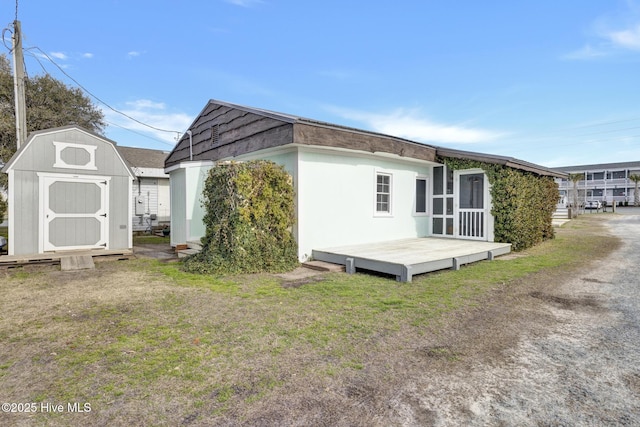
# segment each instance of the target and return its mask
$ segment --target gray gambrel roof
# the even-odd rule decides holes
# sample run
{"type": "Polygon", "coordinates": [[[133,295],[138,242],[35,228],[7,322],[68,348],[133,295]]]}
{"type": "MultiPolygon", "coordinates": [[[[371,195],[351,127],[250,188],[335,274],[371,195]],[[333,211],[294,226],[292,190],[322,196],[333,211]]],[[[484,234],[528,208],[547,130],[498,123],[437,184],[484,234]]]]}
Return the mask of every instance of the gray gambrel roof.
{"type": "Polygon", "coordinates": [[[122,162],[126,168],[128,174],[133,178],[135,178],[131,168],[118,150],[117,143],[114,141],[101,135],[76,125],[69,125],[65,126],[34,131],[30,132],[26,142],[18,149],[2,168],[0,171],[7,173],[13,168],[15,164],[32,143],[33,140],[43,135],[50,134],[70,132],[77,132],[86,134],[92,137],[103,141],[112,146],[117,156],[122,162]]]}
{"type": "MultiPolygon", "coordinates": [[[[189,128],[192,132],[191,147],[188,135],[184,135],[165,160],[165,168],[169,168],[189,159],[199,161],[208,160],[215,161],[267,148],[290,144],[313,145],[344,148],[366,152],[382,152],[433,162],[437,156],[476,160],[488,163],[498,164],[544,176],[565,177],[565,173],[521,160],[509,157],[450,149],[422,143],[394,136],[272,111],[211,99],[189,128]],[[244,120],[243,115],[254,115],[271,122],[258,129],[255,121],[250,124],[256,127],[253,134],[238,131],[239,127],[232,123],[244,120]],[[218,125],[215,110],[225,108],[221,116],[231,111],[243,113],[223,123],[233,129],[220,131],[219,139],[215,142],[212,127],[218,125]],[[242,133],[242,137],[237,136],[242,133]]],[[[249,124],[243,124],[244,128],[250,128],[249,124]]]]}
{"type": "MultiPolygon", "coordinates": [[[[14,155],[12,159],[19,157],[20,152],[24,151],[32,139],[42,134],[76,129],[111,143],[129,168],[147,168],[164,169],[164,163],[169,152],[159,150],[120,146],[116,142],[96,133],[74,125],[60,127],[31,132],[28,139],[14,155]]],[[[4,171],[4,169],[8,170],[13,161],[11,159],[7,161],[6,165],[2,163],[2,159],[0,159],[0,170],[4,171]]]]}

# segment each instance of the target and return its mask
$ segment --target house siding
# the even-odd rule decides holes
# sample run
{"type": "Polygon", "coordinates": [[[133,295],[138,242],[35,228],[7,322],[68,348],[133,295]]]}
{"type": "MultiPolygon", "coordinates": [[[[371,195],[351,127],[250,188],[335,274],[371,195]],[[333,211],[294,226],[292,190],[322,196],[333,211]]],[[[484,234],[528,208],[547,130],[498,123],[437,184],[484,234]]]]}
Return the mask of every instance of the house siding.
{"type": "Polygon", "coordinates": [[[178,168],[170,173],[170,188],[172,204],[171,209],[171,228],[170,239],[171,245],[175,247],[179,244],[184,244],[187,242],[186,219],[186,209],[187,209],[185,193],[186,193],[186,170],[183,168],[178,168]]]}
{"type": "Polygon", "coordinates": [[[10,190],[10,194],[20,195],[20,203],[12,203],[13,207],[13,211],[10,220],[13,226],[9,230],[11,234],[9,237],[11,243],[12,253],[16,255],[38,253],[39,207],[39,183],[37,175],[34,171],[26,171],[18,170],[13,172],[13,184],[10,190]]]}
{"type": "Polygon", "coordinates": [[[415,191],[415,181],[418,176],[431,177],[431,165],[384,159],[368,156],[357,156],[330,150],[300,149],[299,156],[298,189],[299,217],[299,256],[301,260],[307,259],[314,249],[347,245],[368,243],[405,238],[423,237],[430,235],[430,216],[414,215],[415,191]],[[387,216],[377,216],[375,210],[375,189],[377,172],[391,174],[391,214],[387,216]]]}
{"type": "Polygon", "coordinates": [[[113,176],[110,181],[109,204],[109,214],[111,217],[109,223],[109,249],[115,249],[132,248],[132,231],[130,228],[131,220],[130,222],[131,203],[126,203],[123,194],[131,194],[132,182],[131,177],[125,176],[113,176]]]}
{"type": "Polygon", "coordinates": [[[293,178],[297,221],[294,227],[294,235],[298,243],[298,254],[301,261],[308,260],[313,249],[331,246],[373,242],[408,237],[424,237],[430,234],[430,216],[414,215],[415,179],[419,176],[427,177],[431,175],[431,165],[425,162],[418,162],[400,159],[383,159],[379,156],[334,149],[302,146],[276,150],[266,150],[237,157],[232,160],[241,161],[260,159],[272,161],[283,166],[293,178]],[[375,183],[375,171],[382,171],[393,175],[393,214],[389,217],[379,217],[374,215],[375,183]]]}
{"type": "Polygon", "coordinates": [[[151,213],[157,216],[156,220],[152,221],[152,225],[156,226],[161,222],[165,222],[169,221],[169,196],[168,192],[169,186],[169,180],[161,178],[150,178],[138,177],[132,188],[131,200],[134,206],[138,197],[142,197],[144,204],[144,216],[135,215],[135,207],[132,213],[133,231],[144,231],[148,229],[151,213]]]}
{"type": "Polygon", "coordinates": [[[211,166],[202,166],[187,169],[187,183],[191,183],[186,187],[186,203],[189,208],[188,211],[192,213],[187,217],[187,241],[193,241],[198,240],[205,235],[206,227],[203,221],[205,210],[202,204],[202,200],[205,181],[211,166]]]}
{"type": "Polygon", "coordinates": [[[158,209],[157,213],[159,222],[168,222],[170,219],[170,186],[169,179],[159,179],[157,188],[158,190],[158,209]]]}
{"type": "Polygon", "coordinates": [[[193,162],[185,162],[170,172],[172,209],[171,214],[171,245],[175,246],[192,241],[197,241],[204,236],[206,229],[202,220],[205,212],[202,203],[204,185],[208,172],[212,165],[211,163],[193,162]]]}

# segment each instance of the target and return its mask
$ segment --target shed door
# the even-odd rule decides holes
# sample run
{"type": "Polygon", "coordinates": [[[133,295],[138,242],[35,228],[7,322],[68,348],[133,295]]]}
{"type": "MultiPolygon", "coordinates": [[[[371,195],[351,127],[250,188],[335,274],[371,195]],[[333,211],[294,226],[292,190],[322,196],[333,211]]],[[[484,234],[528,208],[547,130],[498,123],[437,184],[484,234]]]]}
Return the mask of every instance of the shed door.
{"type": "Polygon", "coordinates": [[[43,251],[79,249],[108,248],[108,200],[109,180],[100,178],[64,177],[54,177],[48,176],[43,178],[43,200],[44,204],[43,215],[43,251]]]}

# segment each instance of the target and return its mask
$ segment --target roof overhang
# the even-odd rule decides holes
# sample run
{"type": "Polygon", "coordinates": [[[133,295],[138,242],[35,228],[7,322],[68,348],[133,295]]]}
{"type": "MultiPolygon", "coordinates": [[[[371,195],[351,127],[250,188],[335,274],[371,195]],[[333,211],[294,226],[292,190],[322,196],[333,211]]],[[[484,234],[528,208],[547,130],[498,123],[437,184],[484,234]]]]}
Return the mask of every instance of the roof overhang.
{"type": "Polygon", "coordinates": [[[475,160],[481,162],[506,166],[514,169],[521,170],[544,176],[548,176],[556,178],[567,178],[566,173],[511,157],[458,150],[441,147],[437,147],[436,152],[439,157],[475,160]]]}

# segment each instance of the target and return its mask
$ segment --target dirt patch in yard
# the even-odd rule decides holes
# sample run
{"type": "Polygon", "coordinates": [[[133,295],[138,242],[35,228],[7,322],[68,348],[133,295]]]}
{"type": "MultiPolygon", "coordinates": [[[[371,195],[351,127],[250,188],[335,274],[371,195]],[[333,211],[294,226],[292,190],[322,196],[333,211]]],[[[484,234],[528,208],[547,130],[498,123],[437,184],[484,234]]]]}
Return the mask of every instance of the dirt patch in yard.
{"type": "Polygon", "coordinates": [[[369,354],[362,370],[354,374],[335,377],[329,381],[305,378],[302,382],[290,382],[287,391],[264,400],[243,419],[249,425],[365,425],[369,426],[490,425],[540,425],[623,422],[623,424],[640,420],[640,412],[633,393],[637,396],[638,372],[622,372],[621,379],[630,393],[619,399],[618,408],[608,412],[595,408],[598,400],[604,408],[610,393],[615,392],[616,385],[606,386],[606,374],[595,374],[598,365],[609,357],[605,351],[588,363],[576,363],[582,354],[599,345],[600,339],[591,335],[590,325],[604,326],[610,323],[609,296],[601,287],[606,281],[593,276],[582,279],[581,274],[603,267],[597,262],[621,247],[621,241],[603,230],[599,253],[590,255],[588,263],[577,264],[568,269],[552,269],[531,274],[520,280],[499,286],[485,294],[472,305],[453,313],[417,334],[409,327],[396,333],[384,335],[369,354]],[[564,344],[564,340],[582,342],[574,347],[564,344]],[[599,386],[590,386],[592,371],[599,386]]]}

